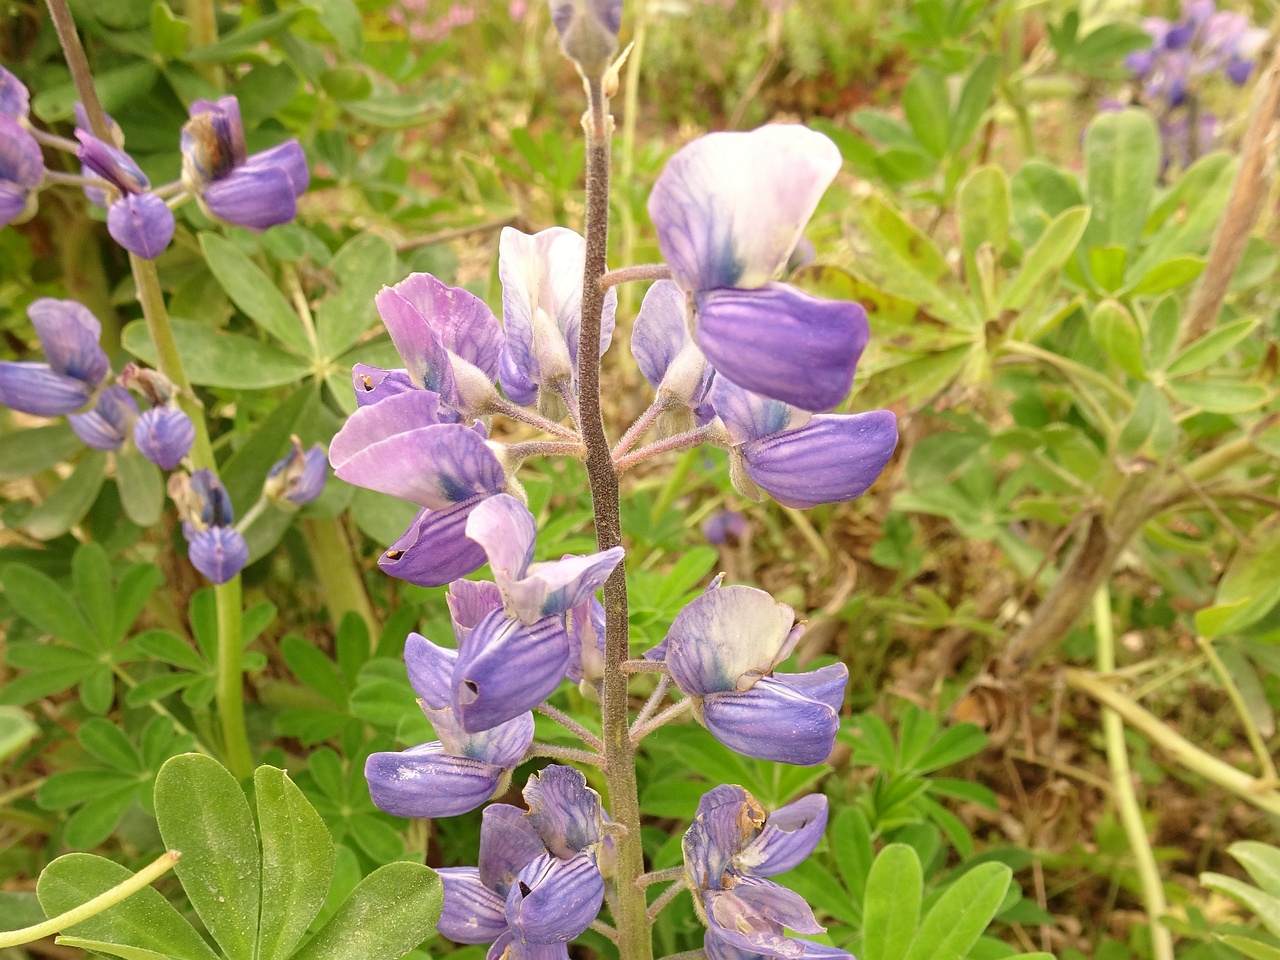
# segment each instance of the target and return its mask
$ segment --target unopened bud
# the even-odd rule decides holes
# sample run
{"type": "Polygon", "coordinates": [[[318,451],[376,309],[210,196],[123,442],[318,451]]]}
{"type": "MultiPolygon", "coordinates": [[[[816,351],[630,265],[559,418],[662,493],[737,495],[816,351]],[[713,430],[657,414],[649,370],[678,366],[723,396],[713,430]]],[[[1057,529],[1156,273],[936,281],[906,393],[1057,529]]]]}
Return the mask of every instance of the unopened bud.
{"type": "Polygon", "coordinates": [[[617,48],[617,35],[621,24],[622,0],[551,0],[551,16],[561,39],[561,47],[566,56],[576,64],[585,78],[602,80],[610,67],[613,55],[617,48]]]}

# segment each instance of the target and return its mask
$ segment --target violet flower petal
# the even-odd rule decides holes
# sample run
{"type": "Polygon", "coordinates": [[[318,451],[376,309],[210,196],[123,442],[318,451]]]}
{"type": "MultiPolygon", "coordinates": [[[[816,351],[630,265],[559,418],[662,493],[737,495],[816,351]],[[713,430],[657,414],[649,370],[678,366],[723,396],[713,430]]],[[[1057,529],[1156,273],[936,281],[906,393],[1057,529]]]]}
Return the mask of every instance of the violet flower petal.
{"type": "Polygon", "coordinates": [[[842,663],[835,663],[819,669],[800,673],[790,673],[776,672],[774,676],[811,698],[826,704],[838,712],[843,704],[848,678],[848,668],[842,663]]]}
{"type": "Polygon", "coordinates": [[[781,504],[802,509],[822,503],[844,502],[858,497],[870,487],[893,455],[898,437],[896,416],[889,410],[879,410],[855,415],[825,415],[814,417],[806,426],[742,445],[742,451],[749,477],[781,504]]]}
{"type": "Polygon", "coordinates": [[[249,156],[244,163],[244,169],[252,170],[263,169],[274,169],[282,172],[289,178],[295,197],[299,197],[308,189],[310,182],[310,171],[303,148],[296,139],[290,139],[280,144],[249,156]]]}
{"type": "Polygon", "coordinates": [[[36,201],[36,195],[34,191],[10,182],[0,174],[0,228],[25,218],[30,214],[34,214],[36,201]]]}
{"type": "MultiPolygon", "coordinates": [[[[462,288],[449,287],[430,274],[416,272],[394,287],[384,289],[377,302],[389,293],[400,299],[433,333],[447,351],[476,368],[492,383],[497,379],[504,337],[500,323],[484,301],[462,288]]],[[[406,331],[410,338],[420,336],[418,324],[413,324],[406,331]]],[[[396,331],[387,323],[388,331],[400,350],[396,331]]],[[[402,357],[408,358],[402,349],[402,357]]]]}
{"type": "Polygon", "coordinates": [[[508,400],[520,406],[531,406],[536,403],[538,395],[538,385],[525,374],[524,370],[519,367],[508,348],[504,346],[500,358],[499,381],[508,400]]]}
{"type": "Polygon", "coordinates": [[[194,100],[189,109],[190,118],[183,126],[180,137],[180,147],[183,158],[183,173],[190,189],[197,190],[206,183],[221,178],[246,161],[246,151],[243,126],[238,101],[234,96],[223,96],[214,101],[200,99],[194,100]]]}
{"type": "Polygon", "coordinates": [[[246,540],[235,528],[227,526],[216,526],[197,532],[189,543],[189,558],[194,568],[215,584],[225,583],[241,571],[248,562],[249,554],[246,540]]]}
{"type": "Polygon", "coordinates": [[[553,764],[530,776],[523,791],[524,798],[529,807],[528,820],[552,856],[566,860],[574,857],[599,843],[603,835],[603,811],[600,795],[588,786],[585,776],[577,769],[559,764],[553,764]]]}
{"type": "Polygon", "coordinates": [[[822,195],[842,166],[841,154],[831,139],[800,125],[771,124],[747,133],[712,133],[688,143],[668,161],[649,196],[648,207],[664,260],[671,266],[674,280],[685,290],[702,291],[724,287],[758,288],[772,279],[787,262],[822,195]]]}
{"type": "Polygon", "coordinates": [[[0,114],[10,118],[16,121],[26,119],[29,114],[30,97],[27,88],[19,81],[15,75],[0,65],[0,114]]]}
{"type": "Polygon", "coordinates": [[[457,651],[439,646],[416,632],[410,632],[405,643],[404,658],[410,682],[414,690],[427,706],[436,709],[444,709],[451,704],[451,681],[458,656],[457,651]]]}
{"type": "MultiPolygon", "coordinates": [[[[404,363],[415,385],[438,394],[451,402],[456,394],[452,366],[447,351],[436,331],[421,310],[400,292],[402,284],[395,287],[384,287],[375,298],[375,305],[396,349],[404,363]]],[[[443,301],[450,289],[436,281],[440,289],[438,299],[443,301]]],[[[438,308],[435,304],[423,305],[429,312],[438,308]]]]}
{"type": "Polygon", "coordinates": [[[703,891],[725,889],[728,874],[733,871],[735,858],[757,837],[767,820],[767,813],[762,805],[740,785],[725,784],[716,787],[704,794],[699,802],[693,822],[682,839],[682,851],[691,889],[698,895],[703,891]]]}
{"type": "Polygon", "coordinates": [[[0,361],[0,404],[22,412],[37,416],[52,417],[71,413],[85,407],[91,396],[91,388],[81,380],[58,373],[44,363],[28,362],[0,361]]]}
{"type": "Polygon", "coordinates": [[[809,412],[744,389],[726,378],[718,376],[713,379],[707,398],[735,443],[742,444],[803,426],[813,418],[809,412]]]}
{"type": "Polygon", "coordinates": [[[692,406],[699,404],[705,396],[714,372],[705,357],[689,335],[686,320],[686,294],[670,280],[659,280],[648,289],[632,329],[631,350],[643,375],[657,394],[674,397],[692,406]]]}
{"type": "Polygon", "coordinates": [[[481,879],[486,886],[505,898],[518,873],[529,863],[546,852],[543,843],[527,820],[523,809],[507,804],[498,803],[486,807],[482,813],[478,861],[478,867],[481,879]]]}
{"type": "Polygon", "coordinates": [[[771,813],[762,831],[736,858],[735,865],[746,874],[762,877],[772,876],[794,869],[810,855],[821,839],[826,827],[828,816],[828,801],[824,794],[810,794],[771,813]]]}
{"type": "Polygon", "coordinates": [[[507,893],[505,913],[508,924],[518,939],[531,943],[565,943],[582,934],[597,917],[603,903],[604,882],[593,856],[585,854],[566,860],[544,853],[524,867],[507,893]]]}
{"type": "Polygon", "coordinates": [[[137,403],[126,388],[113,385],[103,389],[93,410],[86,413],[69,414],[67,420],[74,431],[85,444],[93,449],[111,451],[119,449],[130,432],[133,423],[139,414],[137,403]]]}
{"type": "Polygon", "coordinates": [[[463,755],[507,769],[512,769],[522,761],[533,740],[535,731],[533,716],[530,711],[488,730],[468,735],[468,740],[462,751],[463,755]]]}
{"type": "Polygon", "coordinates": [[[735,584],[702,594],[686,605],[674,619],[666,639],[666,661],[675,685],[688,696],[704,696],[718,692],[745,690],[770,671],[789,654],[788,643],[795,617],[793,608],[775,601],[766,591],[735,584]]]}
{"type": "Polygon", "coordinates": [[[745,692],[714,693],[703,698],[702,705],[703,720],[709,732],[729,749],[746,756],[804,766],[822,763],[831,753],[839,726],[839,713],[828,704],[810,697],[784,680],[774,677],[764,677],[745,692]]]}
{"type": "Polygon", "coordinates": [[[566,943],[539,944],[517,940],[509,930],[492,944],[486,955],[486,960],[570,960],[566,943]]]}
{"type": "Polygon", "coordinates": [[[134,425],[133,436],[139,452],[166,471],[173,470],[191,450],[195,437],[195,426],[185,412],[175,406],[162,405],[143,412],[134,425]]]}
{"type": "Polygon", "coordinates": [[[456,816],[477,808],[492,796],[503,774],[502,768],[475,760],[446,755],[439,742],[431,742],[399,752],[372,753],[366,761],[365,774],[373,803],[381,810],[394,816],[410,818],[434,818],[456,816]]]}
{"type": "Polygon", "coordinates": [[[568,639],[562,618],[550,617],[531,625],[507,618],[497,610],[481,620],[462,642],[453,679],[453,707],[464,730],[478,732],[495,726],[534,708],[555,690],[564,676],[569,657],[568,639]]]}
{"type": "Polygon", "coordinates": [[[387,370],[363,364],[355,364],[352,371],[353,389],[358,407],[375,403],[388,397],[418,389],[413,383],[407,371],[402,369],[387,370]]]}
{"type": "Polygon", "coordinates": [[[500,937],[509,929],[505,918],[505,900],[481,882],[478,869],[473,867],[447,867],[436,869],[443,885],[444,902],[436,931],[456,943],[469,944],[489,943],[500,937]]]}
{"type": "Polygon", "coordinates": [[[567,628],[570,644],[570,660],[566,670],[566,677],[574,683],[598,683],[604,677],[604,660],[606,625],[604,609],[600,601],[593,597],[585,603],[572,608],[567,619],[567,628]]]}
{"type": "Polygon", "coordinates": [[[8,181],[27,190],[38,188],[44,173],[43,157],[39,145],[25,128],[5,113],[0,113],[0,180],[8,181]]]}
{"type": "Polygon", "coordinates": [[[259,232],[275,226],[291,222],[295,218],[297,210],[296,196],[290,176],[282,169],[271,167],[251,167],[246,165],[238,168],[221,178],[208,183],[201,192],[201,198],[211,214],[223,221],[259,232]]]}
{"type": "Polygon", "coordinates": [[[852,387],[856,366],[870,336],[865,310],[855,302],[820,299],[787,284],[771,283],[754,290],[716,289],[697,295],[697,344],[718,373],[745,389],[816,413],[831,409],[843,401],[852,387]]]}
{"type": "Polygon", "coordinates": [[[41,298],[32,302],[26,310],[37,333],[48,363],[57,372],[80,380],[91,386],[98,386],[110,371],[109,361],[100,344],[101,326],[98,320],[88,308],[76,301],[50,298],[41,298]]]}
{"type": "Polygon", "coordinates": [[[136,163],[126,152],[102,140],[82,129],[76,129],[75,134],[81,145],[78,151],[79,160],[92,172],[110,183],[123,193],[140,193],[149,189],[149,180],[136,163]]]}
{"type": "Polygon", "coordinates": [[[495,583],[487,581],[474,581],[459,579],[452,583],[446,597],[452,625],[459,644],[484,617],[491,613],[502,609],[501,595],[495,583]]]}
{"type": "Polygon", "coordinates": [[[466,521],[472,509],[484,499],[480,495],[444,509],[435,510],[427,508],[420,511],[404,534],[388,547],[378,561],[379,568],[389,575],[423,587],[443,586],[468,575],[483,566],[486,560],[483,549],[465,534],[466,521]]]}
{"type": "Polygon", "coordinates": [[[825,932],[825,928],[817,922],[812,909],[800,894],[769,880],[745,877],[733,888],[732,894],[747,906],[748,910],[755,913],[798,933],[809,934],[819,934],[825,932]]]}
{"type": "Polygon", "coordinates": [[[144,259],[156,259],[169,245],[175,231],[175,219],[173,213],[163,199],[150,192],[123,195],[109,205],[107,219],[108,232],[124,249],[144,259]]]}
{"type": "Polygon", "coordinates": [[[190,488],[199,497],[201,504],[200,521],[207,526],[230,526],[234,520],[234,510],[229,495],[220,480],[207,467],[193,471],[190,480],[190,488]]]}
{"type": "MultiPolygon", "coordinates": [[[[746,950],[727,942],[717,935],[714,929],[708,929],[704,938],[704,950],[709,960],[774,960],[778,954],[762,953],[757,950],[746,950]]],[[[839,948],[797,938],[787,938],[792,943],[800,946],[804,960],[856,960],[852,954],[839,948]]]]}

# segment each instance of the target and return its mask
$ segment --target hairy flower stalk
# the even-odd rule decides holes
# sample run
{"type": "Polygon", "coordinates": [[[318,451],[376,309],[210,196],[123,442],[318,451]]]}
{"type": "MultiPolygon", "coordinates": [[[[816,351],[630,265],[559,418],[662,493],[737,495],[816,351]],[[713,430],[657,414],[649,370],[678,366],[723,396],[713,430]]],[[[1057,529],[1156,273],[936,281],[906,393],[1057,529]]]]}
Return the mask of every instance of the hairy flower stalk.
{"type": "MultiPolygon", "coordinates": [[[[587,79],[588,112],[584,120],[587,141],[585,234],[586,246],[579,348],[579,407],[598,548],[604,550],[622,545],[619,487],[601,410],[599,345],[605,290],[600,281],[607,271],[611,119],[601,80],[587,79]]],[[[604,584],[605,634],[605,660],[602,693],[602,734],[611,816],[627,830],[616,838],[618,915],[616,919],[620,955],[625,960],[651,960],[652,950],[644,891],[637,882],[644,871],[633,744],[629,732],[628,677],[622,666],[629,657],[628,602],[624,558],[604,584]]]]}

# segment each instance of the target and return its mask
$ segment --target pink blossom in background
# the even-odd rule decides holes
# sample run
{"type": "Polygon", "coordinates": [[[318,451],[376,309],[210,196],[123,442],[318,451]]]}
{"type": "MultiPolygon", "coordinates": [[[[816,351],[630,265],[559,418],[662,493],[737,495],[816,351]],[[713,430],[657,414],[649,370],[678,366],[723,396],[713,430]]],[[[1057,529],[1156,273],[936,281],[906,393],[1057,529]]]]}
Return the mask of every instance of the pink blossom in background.
{"type": "Polygon", "coordinates": [[[510,18],[514,21],[522,21],[527,12],[528,8],[527,0],[511,0],[508,9],[510,18]]]}

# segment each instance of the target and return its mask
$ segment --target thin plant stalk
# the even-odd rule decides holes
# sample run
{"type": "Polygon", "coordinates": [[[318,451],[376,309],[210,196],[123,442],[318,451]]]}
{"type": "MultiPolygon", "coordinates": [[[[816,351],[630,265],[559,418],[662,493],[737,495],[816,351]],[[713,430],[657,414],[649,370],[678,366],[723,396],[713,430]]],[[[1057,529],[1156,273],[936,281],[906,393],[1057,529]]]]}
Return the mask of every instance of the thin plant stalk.
{"type": "MultiPolygon", "coordinates": [[[[611,124],[605,95],[599,77],[587,80],[588,112],[584,120],[587,141],[585,238],[586,245],[579,345],[579,418],[585,447],[598,549],[605,550],[622,544],[619,485],[602,416],[599,359],[604,291],[599,281],[607,269],[611,124]]],[[[616,837],[617,940],[621,960],[652,960],[652,944],[643,890],[635,884],[644,871],[634,747],[630,738],[628,676],[621,667],[630,655],[625,559],[616,566],[603,588],[606,625],[601,707],[606,780],[612,817],[626,832],[616,837]]]]}
{"type": "MultiPolygon", "coordinates": [[[[1102,707],[1102,722],[1107,755],[1113,786],[1113,797],[1139,874],[1152,942],[1153,960],[1174,960],[1172,933],[1159,922],[1168,909],[1158,868],[1133,784],[1124,737],[1123,720],[1114,710],[1102,707]]],[[[1097,664],[1100,672],[1107,673],[1115,670],[1114,637],[1109,586],[1104,584],[1094,593],[1093,604],[1094,626],[1097,649],[1097,664]]]]}
{"type": "Polygon", "coordinates": [[[216,688],[216,700],[223,738],[224,760],[228,768],[236,778],[242,781],[253,775],[253,760],[248,741],[244,718],[242,592],[241,580],[238,575],[215,587],[218,638],[216,688]]]}
{"type": "Polygon", "coordinates": [[[381,628],[371,602],[346,529],[340,517],[319,519],[303,519],[299,525],[322,588],[331,623],[336,631],[347,613],[356,613],[364,623],[369,633],[371,649],[376,649],[381,633],[381,628]]]}
{"type": "Polygon", "coordinates": [[[15,930],[0,933],[0,949],[5,949],[32,942],[54,935],[85,921],[111,908],[146,887],[175,866],[181,857],[178,851],[167,851],[149,865],[133,876],[83,904],[41,923],[15,930]]]}
{"type": "Polygon", "coordinates": [[[1205,655],[1213,671],[1226,691],[1240,720],[1247,738],[1257,758],[1262,779],[1269,784],[1277,784],[1277,772],[1269,750],[1237,685],[1217,652],[1211,639],[1204,637],[1197,637],[1197,643],[1205,655]]]}

